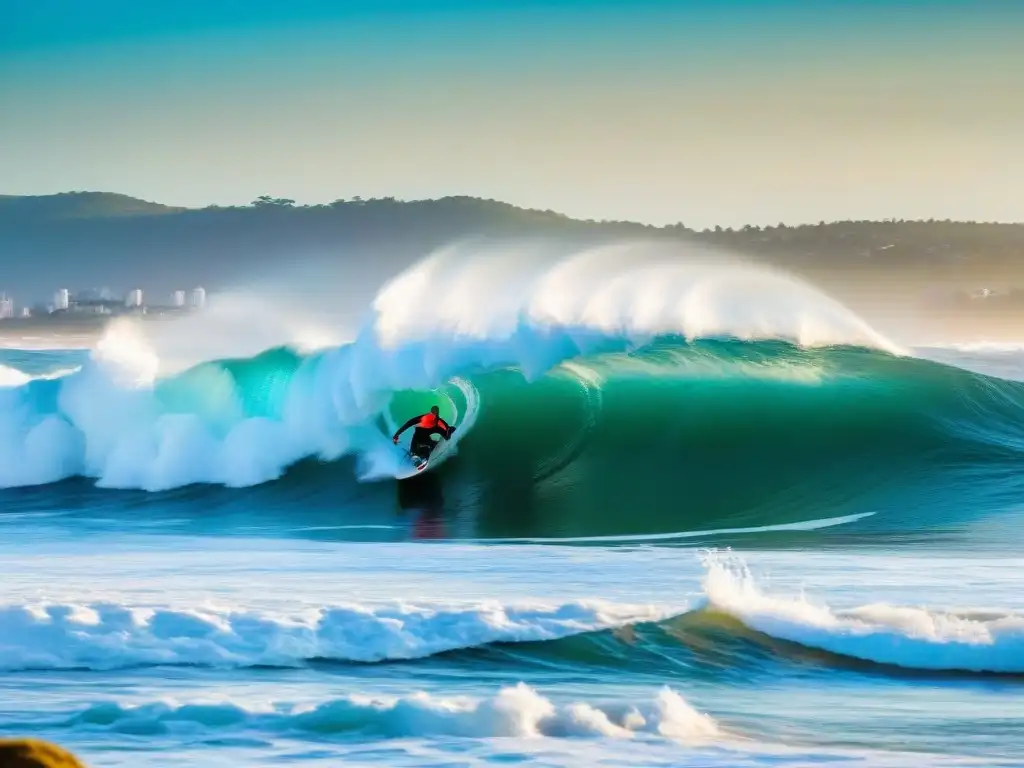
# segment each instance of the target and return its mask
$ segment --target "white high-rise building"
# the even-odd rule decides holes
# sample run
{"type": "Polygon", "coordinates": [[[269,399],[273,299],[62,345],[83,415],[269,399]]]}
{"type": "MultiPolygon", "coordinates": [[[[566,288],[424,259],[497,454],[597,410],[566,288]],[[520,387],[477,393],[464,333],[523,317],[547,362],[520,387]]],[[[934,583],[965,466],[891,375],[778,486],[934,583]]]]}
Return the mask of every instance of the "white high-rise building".
{"type": "Polygon", "coordinates": [[[191,307],[195,309],[200,309],[204,307],[206,302],[206,292],[204,288],[200,287],[196,287],[191,291],[190,302],[191,307]]]}
{"type": "Polygon", "coordinates": [[[185,306],[186,298],[186,294],[184,290],[175,290],[172,295],[172,306],[180,308],[185,306]]]}
{"type": "Polygon", "coordinates": [[[143,305],[143,293],[142,289],[137,288],[128,292],[125,299],[125,306],[129,308],[142,307],[143,305]]]}
{"type": "Polygon", "coordinates": [[[64,288],[57,291],[54,296],[54,310],[57,311],[63,310],[64,311],[68,310],[70,305],[70,294],[68,289],[64,288]]]}
{"type": "Polygon", "coordinates": [[[5,294],[0,294],[0,319],[10,319],[14,317],[14,304],[13,300],[5,294]]]}

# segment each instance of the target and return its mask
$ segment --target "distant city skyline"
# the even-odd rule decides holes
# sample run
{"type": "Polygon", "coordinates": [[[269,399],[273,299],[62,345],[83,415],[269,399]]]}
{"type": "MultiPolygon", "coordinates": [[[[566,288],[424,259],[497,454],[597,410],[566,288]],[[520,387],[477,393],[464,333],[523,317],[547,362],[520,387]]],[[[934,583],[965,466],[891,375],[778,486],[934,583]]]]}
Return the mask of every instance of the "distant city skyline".
{"type": "Polygon", "coordinates": [[[462,193],[594,219],[627,219],[657,224],[682,220],[695,227],[888,217],[1024,221],[1024,99],[1024,3],[927,0],[907,6],[872,0],[721,0],[552,2],[368,0],[255,0],[239,5],[183,0],[168,7],[115,0],[56,0],[6,8],[0,36],[0,165],[5,171],[0,194],[44,194],[73,189],[108,190],[177,205],[245,204],[261,193],[313,204],[351,196],[421,199],[462,193]]]}
{"type": "Polygon", "coordinates": [[[67,288],[60,288],[55,291],[49,304],[37,299],[19,302],[12,293],[0,291],[0,319],[9,319],[19,316],[29,316],[31,310],[44,310],[49,313],[73,311],[77,308],[92,304],[96,308],[108,308],[112,305],[122,304],[127,309],[144,309],[148,307],[183,309],[202,309],[206,306],[207,294],[205,288],[197,286],[187,291],[180,289],[169,292],[165,301],[156,301],[150,304],[146,303],[146,291],[141,288],[134,288],[127,291],[122,298],[118,298],[110,288],[87,288],[75,290],[67,288]]]}

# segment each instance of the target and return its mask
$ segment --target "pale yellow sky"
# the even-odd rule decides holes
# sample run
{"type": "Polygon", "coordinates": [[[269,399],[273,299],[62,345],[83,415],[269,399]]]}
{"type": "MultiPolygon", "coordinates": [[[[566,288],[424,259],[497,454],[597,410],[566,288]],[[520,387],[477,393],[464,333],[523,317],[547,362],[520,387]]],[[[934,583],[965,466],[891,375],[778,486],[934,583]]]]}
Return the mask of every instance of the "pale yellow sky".
{"type": "Polygon", "coordinates": [[[316,203],[354,195],[414,198],[468,193],[585,218],[614,218],[698,226],[893,217],[1024,221],[1024,46],[1005,30],[980,26],[959,37],[946,27],[904,45],[895,33],[877,42],[833,29],[792,39],[775,29],[773,41],[704,40],[687,33],[662,35],[646,50],[639,32],[626,42],[606,32],[574,48],[510,46],[499,56],[471,46],[433,55],[427,42],[403,64],[395,39],[382,47],[343,48],[324,28],[272,41],[217,35],[18,54],[1,66],[0,193],[26,194],[81,189],[116,191],[174,204],[243,203],[262,193],[316,203]]]}

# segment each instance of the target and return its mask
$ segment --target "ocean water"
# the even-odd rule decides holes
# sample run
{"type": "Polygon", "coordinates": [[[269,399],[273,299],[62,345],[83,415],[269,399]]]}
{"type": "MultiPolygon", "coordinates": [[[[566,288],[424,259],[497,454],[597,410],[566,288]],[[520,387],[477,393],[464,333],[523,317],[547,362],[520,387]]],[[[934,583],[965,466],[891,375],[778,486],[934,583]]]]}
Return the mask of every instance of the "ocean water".
{"type": "Polygon", "coordinates": [[[915,346],[888,338],[810,286],[754,268],[627,262],[612,248],[547,265],[422,263],[367,301],[367,322],[346,341],[309,347],[271,343],[261,352],[169,362],[167,332],[116,324],[90,349],[38,337],[0,349],[0,734],[44,737],[71,748],[91,766],[473,765],[613,766],[1024,765],[1024,579],[1019,548],[1024,485],[1024,344],[915,346]],[[418,477],[389,437],[394,425],[434,403],[460,428],[418,477]],[[468,289],[440,308],[423,301],[440,282],[468,289]]]}

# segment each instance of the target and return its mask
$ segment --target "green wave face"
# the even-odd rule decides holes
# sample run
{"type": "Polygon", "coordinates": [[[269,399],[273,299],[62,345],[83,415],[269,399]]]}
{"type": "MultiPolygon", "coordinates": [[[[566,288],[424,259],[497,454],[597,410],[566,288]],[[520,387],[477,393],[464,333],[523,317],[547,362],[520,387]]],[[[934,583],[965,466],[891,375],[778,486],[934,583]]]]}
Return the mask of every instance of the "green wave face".
{"type": "Polygon", "coordinates": [[[705,343],[692,345],[668,339],[634,354],[610,354],[565,365],[530,384],[514,371],[489,373],[472,379],[480,394],[480,420],[462,445],[458,463],[445,469],[450,484],[474,486],[480,535],[504,537],[580,537],[779,525],[853,514],[875,513],[869,525],[905,528],[962,519],[1001,503],[976,483],[979,471],[1002,475],[1021,458],[1024,393],[1021,386],[926,362],[853,349],[803,351],[784,344],[705,343]]]}
{"type": "MultiPolygon", "coordinates": [[[[853,528],[858,534],[882,529],[907,532],[955,526],[1007,507],[1024,490],[1017,471],[1024,452],[1024,386],[934,363],[855,348],[804,350],[781,342],[695,342],[669,337],[632,352],[616,351],[567,361],[531,382],[516,368],[478,372],[437,389],[381,393],[383,411],[364,427],[383,437],[408,418],[438,405],[444,418],[464,427],[455,454],[432,471],[440,506],[469,523],[472,535],[484,537],[569,537],[624,536],[785,525],[842,516],[872,514],[853,528]]],[[[206,363],[160,384],[157,399],[164,412],[198,414],[211,430],[225,432],[245,418],[283,419],[290,404],[323,394],[309,385],[321,359],[278,348],[251,359],[206,363]]],[[[283,483],[315,483],[323,476],[302,471],[286,476],[283,483]]],[[[332,484],[343,471],[351,486],[357,483],[349,465],[332,470],[332,484]]]]}
{"type": "Polygon", "coordinates": [[[160,381],[156,388],[156,401],[163,412],[195,414],[216,433],[222,435],[241,420],[251,418],[282,419],[295,376],[305,361],[303,356],[289,348],[274,348],[252,358],[215,361],[201,364],[173,377],[160,381]]]}

